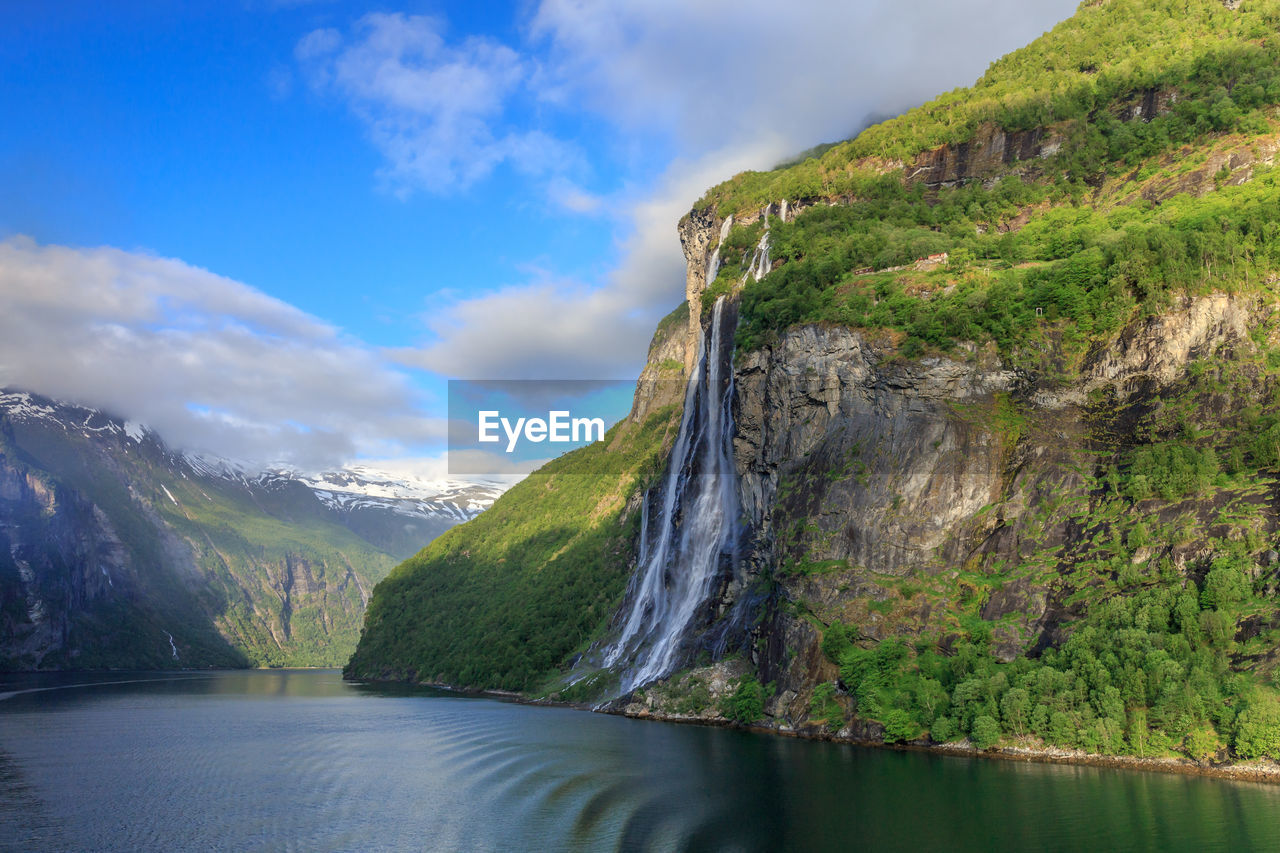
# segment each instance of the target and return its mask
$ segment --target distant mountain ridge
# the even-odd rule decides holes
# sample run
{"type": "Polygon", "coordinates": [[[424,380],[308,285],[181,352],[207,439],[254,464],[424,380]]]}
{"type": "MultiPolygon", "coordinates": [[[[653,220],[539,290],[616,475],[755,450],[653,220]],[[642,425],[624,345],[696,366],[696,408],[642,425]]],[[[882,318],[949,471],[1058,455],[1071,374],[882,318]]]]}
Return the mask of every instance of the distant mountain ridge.
{"type": "Polygon", "coordinates": [[[371,588],[392,566],[453,525],[477,516],[502,492],[501,485],[398,476],[365,465],[314,474],[279,467],[262,471],[241,462],[175,451],[146,425],[25,391],[0,389],[0,668],[60,668],[342,664],[354,646],[371,588]]]}
{"type": "Polygon", "coordinates": [[[174,457],[174,461],[202,477],[221,479],[250,491],[286,492],[296,484],[304,487],[345,526],[349,527],[376,546],[400,558],[410,556],[445,529],[471,519],[490,506],[505,488],[495,483],[425,479],[409,474],[398,474],[365,465],[351,465],[336,470],[309,472],[277,465],[262,466],[208,454],[171,451],[160,436],[144,424],[110,415],[96,409],[58,401],[28,392],[0,388],[0,416],[23,422],[40,423],[84,436],[109,435],[141,445],[152,442],[174,457]]]}

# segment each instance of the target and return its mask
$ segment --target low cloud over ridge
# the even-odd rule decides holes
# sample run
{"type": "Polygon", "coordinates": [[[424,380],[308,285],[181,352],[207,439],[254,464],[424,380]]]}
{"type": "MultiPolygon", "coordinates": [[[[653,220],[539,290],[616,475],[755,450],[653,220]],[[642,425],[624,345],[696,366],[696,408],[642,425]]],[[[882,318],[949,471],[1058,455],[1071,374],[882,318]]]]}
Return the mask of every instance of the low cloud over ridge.
{"type": "Polygon", "coordinates": [[[0,288],[6,308],[0,315],[0,384],[93,406],[151,425],[173,445],[259,462],[287,462],[307,467],[332,466],[359,453],[394,455],[427,442],[444,440],[443,420],[428,419],[413,405],[418,396],[405,375],[389,367],[375,351],[302,311],[246,285],[175,260],[111,248],[87,249],[42,245],[22,236],[0,241],[0,288]]]}

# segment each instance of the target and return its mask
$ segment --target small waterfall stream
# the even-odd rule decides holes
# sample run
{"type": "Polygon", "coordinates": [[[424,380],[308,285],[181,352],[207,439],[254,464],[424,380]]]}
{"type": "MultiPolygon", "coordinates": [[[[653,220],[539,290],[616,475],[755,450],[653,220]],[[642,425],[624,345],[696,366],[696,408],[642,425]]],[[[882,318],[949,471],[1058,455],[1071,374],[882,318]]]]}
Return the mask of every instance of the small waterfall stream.
{"type": "Polygon", "coordinates": [[[729,215],[721,225],[719,240],[708,261],[704,279],[705,286],[710,286],[718,274],[721,265],[720,250],[733,224],[733,216],[729,215]]]}
{"type": "Polygon", "coordinates": [[[680,661],[681,646],[699,610],[713,593],[718,580],[735,565],[740,513],[736,479],[730,449],[733,425],[730,407],[733,393],[732,337],[735,313],[722,296],[715,302],[709,332],[700,338],[698,363],[687,384],[681,425],[657,502],[656,525],[650,522],[647,494],[642,515],[639,568],[620,636],[604,653],[605,668],[628,662],[620,682],[623,693],[670,673],[680,661]]]}

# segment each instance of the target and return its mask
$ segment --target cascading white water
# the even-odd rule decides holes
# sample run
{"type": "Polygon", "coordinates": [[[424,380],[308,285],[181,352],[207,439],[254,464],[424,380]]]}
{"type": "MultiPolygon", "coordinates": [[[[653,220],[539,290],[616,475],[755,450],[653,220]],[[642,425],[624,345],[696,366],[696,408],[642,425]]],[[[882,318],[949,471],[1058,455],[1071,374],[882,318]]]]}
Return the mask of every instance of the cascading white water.
{"type": "Polygon", "coordinates": [[[720,297],[714,305],[709,337],[700,334],[698,363],[686,387],[684,412],[660,498],[655,539],[651,546],[647,508],[642,517],[639,573],[621,634],[604,655],[604,667],[612,667],[625,660],[631,662],[620,678],[623,693],[668,674],[678,663],[682,642],[698,610],[711,595],[725,561],[735,562],[739,508],[730,444],[733,426],[730,406],[733,392],[731,350],[727,351],[725,297],[720,297]]]}
{"type": "Polygon", "coordinates": [[[705,277],[705,285],[709,287],[718,274],[721,265],[720,258],[720,249],[724,242],[731,228],[733,221],[733,216],[729,215],[722,223],[719,236],[719,240],[708,261],[705,277]]]}
{"type": "MultiPolygon", "coordinates": [[[[757,282],[770,272],[772,264],[770,258],[770,225],[768,215],[769,207],[765,206],[762,214],[764,221],[764,231],[754,252],[746,273],[742,276],[741,283],[745,283],[749,276],[757,282]]],[[[785,201],[783,209],[785,212],[785,201]]]]}

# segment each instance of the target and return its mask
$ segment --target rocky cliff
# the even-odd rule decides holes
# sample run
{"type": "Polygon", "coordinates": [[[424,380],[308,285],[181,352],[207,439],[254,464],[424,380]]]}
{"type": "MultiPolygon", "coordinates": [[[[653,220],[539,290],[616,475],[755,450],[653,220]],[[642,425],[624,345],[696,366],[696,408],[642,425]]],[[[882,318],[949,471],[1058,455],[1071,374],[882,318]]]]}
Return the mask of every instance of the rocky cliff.
{"type": "MultiPolygon", "coordinates": [[[[1272,326],[1274,299],[1214,293],[1176,300],[1164,313],[1133,322],[1082,360],[1070,381],[1055,381],[1002,360],[993,347],[965,344],[953,355],[904,360],[896,345],[901,336],[808,324],[786,332],[771,346],[737,355],[734,446],[741,502],[752,534],[745,582],[726,578],[715,613],[726,613],[743,589],[753,584],[772,586],[773,596],[761,609],[748,663],[776,690],[765,709],[772,726],[801,729],[810,721],[814,687],[839,680],[837,663],[822,651],[824,625],[850,626],[867,642],[903,636],[914,641],[955,641],[963,631],[960,614],[977,597],[976,615],[994,626],[993,654],[1003,662],[1061,642],[1083,611],[1069,601],[1079,590],[1063,581],[1090,552],[1081,518],[1103,501],[1096,488],[1107,465],[1147,438],[1139,427],[1144,417],[1187,394],[1190,374],[1217,360],[1249,362],[1270,346],[1258,333],[1272,326]],[[993,586],[969,579],[1001,575],[993,586]]],[[[1192,512],[1203,537],[1148,547],[1138,556],[1143,564],[1167,557],[1190,584],[1206,570],[1214,538],[1234,532],[1213,520],[1222,498],[1180,506],[1192,512]]],[[[694,305],[721,223],[696,211],[681,224],[694,305]]],[[[1279,523],[1269,503],[1255,495],[1252,531],[1271,533],[1279,523]]],[[[730,688],[721,667],[693,671],[715,698],[730,688]]],[[[654,702],[627,705],[633,713],[652,714],[654,702]]],[[[680,696],[693,689],[682,672],[680,696]]],[[[1204,413],[1211,420],[1221,400],[1204,413]]]]}
{"type": "Polygon", "coordinates": [[[161,527],[151,533],[145,553],[137,545],[139,518],[107,512],[87,494],[46,471],[20,447],[11,422],[0,419],[0,615],[0,666],[6,669],[100,668],[105,667],[164,668],[178,666],[244,666],[247,657],[213,629],[200,605],[192,552],[161,527]],[[155,564],[162,561],[170,563],[163,570],[155,564]]]}
{"type": "Polygon", "coordinates": [[[128,570],[122,543],[104,515],[82,496],[46,480],[8,458],[0,461],[0,578],[5,606],[0,633],[9,638],[10,656],[33,661],[43,661],[50,653],[66,647],[75,615],[117,592],[126,596],[137,581],[128,570]]]}

